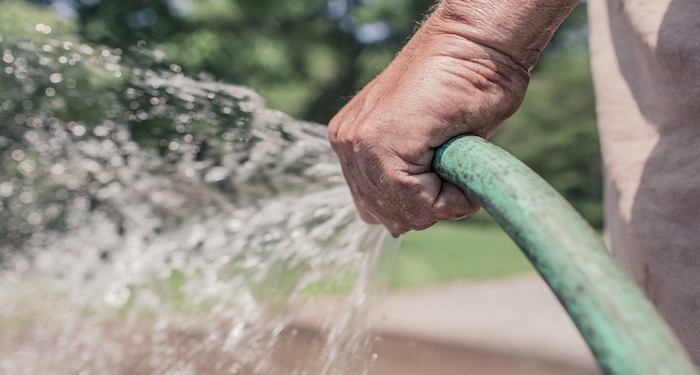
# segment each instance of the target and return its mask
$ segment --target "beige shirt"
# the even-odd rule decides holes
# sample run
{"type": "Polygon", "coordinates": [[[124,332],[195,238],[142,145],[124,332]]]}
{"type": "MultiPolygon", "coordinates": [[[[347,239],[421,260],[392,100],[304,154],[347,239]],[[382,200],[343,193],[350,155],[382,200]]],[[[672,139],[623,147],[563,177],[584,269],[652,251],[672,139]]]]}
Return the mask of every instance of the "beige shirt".
{"type": "Polygon", "coordinates": [[[606,236],[613,254],[630,273],[673,328],[697,365],[700,364],[700,0],[590,0],[589,5],[592,63],[604,166],[604,181],[606,236]]]}

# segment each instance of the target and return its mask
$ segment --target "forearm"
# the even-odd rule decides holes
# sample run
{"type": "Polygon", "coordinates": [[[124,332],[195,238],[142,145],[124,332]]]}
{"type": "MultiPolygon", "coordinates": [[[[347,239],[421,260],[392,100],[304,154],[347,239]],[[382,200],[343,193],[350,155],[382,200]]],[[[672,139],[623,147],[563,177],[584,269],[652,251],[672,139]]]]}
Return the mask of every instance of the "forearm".
{"type": "Polygon", "coordinates": [[[453,34],[495,50],[509,57],[528,71],[534,66],[541,52],[550,40],[553,34],[580,0],[442,0],[424,25],[432,32],[453,34]]]}

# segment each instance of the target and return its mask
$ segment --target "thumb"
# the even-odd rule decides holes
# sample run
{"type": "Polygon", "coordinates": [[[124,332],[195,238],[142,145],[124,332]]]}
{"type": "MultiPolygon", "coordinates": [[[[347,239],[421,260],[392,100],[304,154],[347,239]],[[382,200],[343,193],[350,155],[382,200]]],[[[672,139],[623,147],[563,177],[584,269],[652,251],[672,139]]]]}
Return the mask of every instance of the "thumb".
{"type": "Polygon", "coordinates": [[[437,219],[442,220],[456,220],[464,218],[477,212],[480,208],[480,204],[472,198],[467,196],[458,186],[446,181],[442,181],[442,185],[439,193],[433,205],[434,214],[437,219]]]}

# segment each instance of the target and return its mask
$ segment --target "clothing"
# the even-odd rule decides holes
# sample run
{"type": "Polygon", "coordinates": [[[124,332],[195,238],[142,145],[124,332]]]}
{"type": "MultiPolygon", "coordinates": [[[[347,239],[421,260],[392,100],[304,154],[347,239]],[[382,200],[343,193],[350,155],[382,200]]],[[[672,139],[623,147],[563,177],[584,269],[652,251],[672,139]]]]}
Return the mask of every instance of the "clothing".
{"type": "Polygon", "coordinates": [[[613,255],[628,271],[652,301],[686,347],[696,365],[700,365],[700,0],[589,0],[589,15],[592,67],[597,99],[597,108],[604,168],[604,196],[606,237],[613,255]]]}

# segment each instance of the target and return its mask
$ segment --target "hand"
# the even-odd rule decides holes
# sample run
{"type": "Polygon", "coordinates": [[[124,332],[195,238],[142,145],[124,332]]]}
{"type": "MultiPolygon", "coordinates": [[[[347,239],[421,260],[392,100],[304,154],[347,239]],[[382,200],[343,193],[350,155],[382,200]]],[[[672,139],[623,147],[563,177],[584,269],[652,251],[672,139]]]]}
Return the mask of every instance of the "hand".
{"type": "Polygon", "coordinates": [[[508,55],[452,31],[451,26],[456,21],[440,16],[441,12],[435,12],[424,24],[390,65],[360,92],[331,120],[328,128],[329,140],[340,161],[360,215],[366,222],[385,225],[394,237],[409,231],[425,229],[440,220],[453,220],[465,217],[477,211],[479,206],[456,186],[440,179],[431,169],[434,149],[455,136],[462,134],[472,134],[484,137],[490,137],[507,117],[513,114],[522,101],[529,77],[529,70],[508,55]]]}

